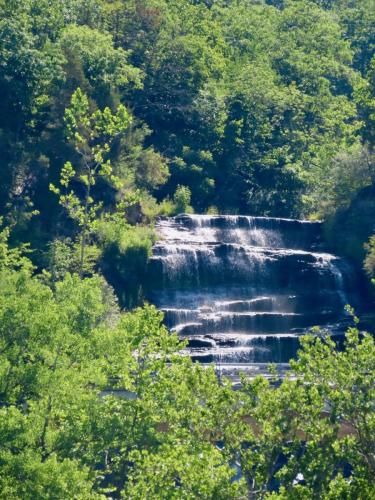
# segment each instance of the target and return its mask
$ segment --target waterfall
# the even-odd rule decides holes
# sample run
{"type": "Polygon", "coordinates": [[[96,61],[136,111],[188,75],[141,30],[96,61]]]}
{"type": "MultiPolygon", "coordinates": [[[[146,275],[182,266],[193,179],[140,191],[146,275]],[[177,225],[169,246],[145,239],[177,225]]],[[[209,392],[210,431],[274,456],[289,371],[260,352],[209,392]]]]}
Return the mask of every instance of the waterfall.
{"type": "Polygon", "coordinates": [[[237,216],[180,215],[172,218],[163,218],[156,224],[160,239],[155,245],[149,267],[149,280],[152,285],[148,298],[164,312],[167,326],[188,341],[188,351],[194,361],[216,363],[224,374],[236,368],[262,372],[270,361],[284,368],[298,350],[298,338],[313,326],[331,327],[337,333],[344,332],[345,316],[344,306],[348,301],[347,284],[350,280],[349,266],[336,256],[325,251],[321,223],[289,219],[237,216]]]}

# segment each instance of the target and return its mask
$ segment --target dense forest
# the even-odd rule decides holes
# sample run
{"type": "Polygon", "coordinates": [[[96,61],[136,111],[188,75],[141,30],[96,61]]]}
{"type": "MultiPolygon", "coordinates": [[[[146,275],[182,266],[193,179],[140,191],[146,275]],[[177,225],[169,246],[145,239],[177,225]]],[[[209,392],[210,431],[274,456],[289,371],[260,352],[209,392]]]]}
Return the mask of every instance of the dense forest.
{"type": "Polygon", "coordinates": [[[144,301],[147,262],[157,236],[153,227],[157,218],[181,213],[242,214],[323,220],[327,244],[367,273],[369,289],[375,274],[375,0],[14,0],[0,1],[0,499],[130,498],[134,499],[373,498],[375,470],[375,348],[372,336],[358,332],[355,314],[341,353],[327,336],[304,339],[298,359],[292,363],[292,376],[279,383],[261,378],[245,380],[238,391],[232,390],[228,381],[217,379],[214,368],[205,369],[178,354],[182,343],[162,325],[162,315],[144,301]]]}

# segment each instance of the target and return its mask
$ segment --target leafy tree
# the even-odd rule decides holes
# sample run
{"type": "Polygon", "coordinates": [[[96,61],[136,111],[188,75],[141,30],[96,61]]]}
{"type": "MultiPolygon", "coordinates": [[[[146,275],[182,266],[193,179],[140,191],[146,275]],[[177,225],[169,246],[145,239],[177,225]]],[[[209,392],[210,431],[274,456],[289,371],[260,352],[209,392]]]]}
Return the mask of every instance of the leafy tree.
{"type": "Polygon", "coordinates": [[[345,351],[339,351],[329,337],[312,335],[305,338],[298,359],[292,363],[292,373],[278,386],[260,377],[249,381],[244,378],[241,390],[233,391],[229,381],[218,382],[214,369],[201,367],[178,353],[182,346],[175,334],[170,334],[161,323],[163,316],[150,306],[125,314],[120,313],[103,279],[98,277],[83,280],[68,274],[51,288],[38,277],[33,277],[28,267],[17,270],[9,263],[0,270],[2,297],[0,304],[0,438],[0,489],[11,498],[72,498],[128,497],[181,498],[244,498],[250,496],[261,498],[337,498],[335,490],[348,497],[369,498],[373,495],[374,377],[374,338],[368,334],[360,336],[356,328],[349,329],[345,351]],[[238,479],[234,464],[241,468],[242,478],[238,479]],[[303,484],[295,479],[303,476],[303,484]]]}
{"type": "Polygon", "coordinates": [[[374,472],[373,411],[374,343],[373,336],[366,334],[361,340],[357,328],[352,328],[348,331],[345,351],[338,351],[334,342],[324,335],[320,339],[312,335],[302,339],[302,347],[297,360],[292,362],[292,372],[277,390],[261,378],[245,383],[244,390],[249,396],[248,414],[256,434],[242,454],[241,460],[251,492],[257,498],[368,498],[374,494],[372,479],[374,472]]]}
{"type": "Polygon", "coordinates": [[[191,211],[190,202],[191,198],[191,194],[190,189],[185,186],[178,186],[174,195],[174,196],[173,200],[175,204],[175,208],[177,213],[188,213],[191,211]]]}
{"type": "Polygon", "coordinates": [[[332,159],[330,175],[323,184],[323,178],[321,178],[322,186],[325,190],[319,189],[320,199],[320,215],[326,217],[347,208],[361,190],[372,185],[375,181],[375,168],[374,155],[366,147],[358,146],[349,151],[339,154],[332,159]]]}
{"type": "Polygon", "coordinates": [[[341,24],[344,28],[345,38],[349,40],[354,52],[353,66],[364,75],[374,54],[375,46],[374,42],[375,26],[375,18],[372,0],[364,0],[358,4],[349,0],[340,0],[335,3],[334,7],[340,18],[341,24]]]}
{"type": "Polygon", "coordinates": [[[92,191],[100,176],[113,184],[118,185],[119,180],[113,175],[111,163],[108,157],[113,141],[121,134],[125,132],[130,124],[131,118],[124,106],[120,105],[115,115],[107,108],[90,113],[88,97],[78,88],[71,99],[71,107],[66,110],[65,117],[68,138],[72,143],[81,160],[77,169],[68,161],[61,172],[61,189],[51,184],[51,190],[59,196],[59,202],[68,212],[70,217],[77,223],[80,230],[80,243],[81,247],[80,260],[80,274],[82,275],[87,240],[93,230],[98,213],[103,207],[103,202],[96,202],[92,196],[92,191]],[[77,192],[73,187],[72,182],[77,176],[84,191],[84,198],[82,202],[77,192]]]}
{"type": "Polygon", "coordinates": [[[141,85],[141,71],[127,63],[128,53],[122,49],[114,47],[111,35],[103,33],[97,30],[84,26],[76,26],[72,25],[65,28],[61,36],[59,43],[68,60],[73,59],[81,65],[84,75],[89,87],[91,97],[93,97],[100,106],[107,104],[113,91],[126,89],[130,83],[139,88],[141,85]]]}
{"type": "Polygon", "coordinates": [[[2,95],[0,110],[1,191],[2,209],[15,198],[24,203],[29,189],[28,185],[33,174],[33,168],[37,169],[33,162],[35,155],[35,148],[38,143],[39,135],[43,129],[52,90],[54,86],[63,80],[63,74],[61,69],[62,57],[58,50],[49,43],[44,48],[39,47],[38,38],[31,30],[30,19],[21,12],[17,15],[17,8],[13,16],[9,17],[2,15],[0,23],[0,90],[2,95]]]}
{"type": "MultiPolygon", "coordinates": [[[[103,491],[118,496],[127,485],[136,459],[140,469],[143,452],[162,457],[167,449],[179,441],[193,451],[197,459],[186,476],[180,476],[188,491],[220,491],[221,487],[235,491],[237,486],[230,486],[231,471],[207,435],[208,428],[215,434],[214,418],[219,418],[226,400],[234,402],[236,395],[228,386],[224,400],[215,396],[214,387],[218,387],[214,371],[192,366],[190,360],[175,355],[180,342],[161,325],[161,315],[150,307],[120,317],[115,307],[109,303],[103,280],[97,277],[84,280],[67,275],[63,282],[55,284],[54,291],[28,273],[2,270],[0,278],[6,299],[1,301],[0,314],[1,371],[0,376],[1,402],[0,433],[2,437],[0,485],[12,497],[48,496],[95,498],[103,491]],[[200,452],[206,455],[208,462],[212,464],[201,487],[200,452]],[[24,483],[15,480],[21,473],[25,478],[24,483]],[[219,462],[223,465],[212,477],[219,462]],[[207,408],[199,402],[207,399],[207,408]],[[215,416],[209,408],[215,408],[215,416]]],[[[237,421],[235,404],[228,417],[228,424],[237,421]]]]}
{"type": "Polygon", "coordinates": [[[63,279],[69,273],[78,273],[81,271],[83,275],[88,276],[93,274],[98,261],[101,255],[101,249],[93,243],[86,245],[84,258],[82,268],[81,267],[81,246],[79,242],[75,242],[68,238],[64,239],[56,239],[49,243],[46,251],[43,256],[45,267],[44,272],[48,274],[52,282],[57,282],[63,279]]]}
{"type": "Polygon", "coordinates": [[[359,82],[355,89],[355,99],[357,103],[360,115],[363,121],[363,131],[362,133],[365,140],[369,143],[372,148],[375,143],[375,139],[373,131],[374,130],[375,112],[375,55],[369,65],[369,68],[366,75],[366,79],[359,81],[359,82]]]}
{"type": "MultiPolygon", "coordinates": [[[[264,215],[334,217],[367,193],[366,206],[371,208],[374,179],[374,12],[372,0],[269,0],[265,1],[115,0],[0,0],[0,211],[7,226],[0,231],[0,492],[5,498],[279,498],[374,498],[374,338],[350,328],[344,349],[339,349],[325,332],[316,333],[302,340],[302,348],[286,380],[245,379],[237,392],[225,378],[219,384],[214,369],[195,365],[180,352],[184,345],[162,325],[162,315],[151,306],[122,314],[116,301],[131,308],[144,300],[145,272],[155,235],[149,224],[157,215],[198,210],[248,212],[264,215]],[[102,277],[93,275],[95,266],[106,276],[118,296],[102,277]],[[66,210],[67,219],[59,213],[58,203],[66,210]]],[[[348,243],[367,241],[366,271],[373,276],[374,242],[367,227],[360,239],[356,227],[348,243]]]]}
{"type": "MultiPolygon", "coordinates": [[[[33,267],[31,262],[26,256],[28,252],[30,252],[29,246],[27,244],[21,245],[15,248],[10,248],[9,243],[11,232],[11,227],[2,227],[0,231],[0,269],[21,269],[32,270],[33,267]]],[[[4,225],[3,224],[3,220],[4,219],[0,218],[0,226],[4,225]]]]}
{"type": "Polygon", "coordinates": [[[147,146],[148,140],[152,132],[146,125],[138,120],[134,120],[130,126],[127,134],[121,138],[118,155],[114,167],[116,174],[125,181],[126,186],[134,191],[141,190],[145,199],[148,192],[153,193],[167,182],[170,173],[167,159],[157,152],[153,146],[147,146]]]}
{"type": "Polygon", "coordinates": [[[147,453],[134,453],[134,457],[137,461],[137,468],[130,478],[130,483],[123,492],[122,498],[143,499],[149,497],[160,499],[165,498],[178,498],[182,499],[201,498],[246,498],[246,489],[244,483],[232,482],[233,474],[233,469],[223,461],[223,457],[220,451],[209,445],[201,448],[198,456],[193,443],[177,444],[172,447],[168,445],[163,448],[155,455],[147,453]]]}
{"type": "Polygon", "coordinates": [[[56,287],[56,297],[46,286],[31,278],[27,272],[17,273],[11,271],[1,272],[1,282],[7,298],[1,301],[1,398],[1,433],[2,437],[0,487],[1,491],[11,498],[26,497],[69,498],[76,495],[80,498],[97,497],[92,491],[93,477],[79,460],[64,458],[58,452],[56,444],[65,419],[64,415],[82,414],[83,409],[96,398],[94,390],[91,396],[87,392],[87,383],[100,382],[100,375],[94,375],[94,360],[88,354],[89,345],[87,335],[95,325],[109,317],[105,306],[102,301],[102,285],[97,278],[84,284],[77,279],[70,278],[56,287]],[[25,481],[18,481],[21,475],[25,481]],[[73,294],[77,300],[72,301],[73,294]]]}

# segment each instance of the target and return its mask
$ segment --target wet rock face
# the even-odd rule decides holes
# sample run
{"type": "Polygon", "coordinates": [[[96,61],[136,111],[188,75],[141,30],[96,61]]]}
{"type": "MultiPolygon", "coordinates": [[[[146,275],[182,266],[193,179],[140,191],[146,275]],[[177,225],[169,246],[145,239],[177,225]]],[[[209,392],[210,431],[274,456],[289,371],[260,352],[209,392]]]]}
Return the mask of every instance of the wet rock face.
{"type": "Polygon", "coordinates": [[[249,367],[261,370],[264,363],[287,363],[298,349],[298,337],[313,325],[335,325],[338,334],[342,331],[345,320],[344,308],[356,290],[356,280],[353,272],[347,263],[324,250],[321,223],[285,219],[239,216],[215,216],[181,215],[176,217],[161,219],[156,227],[162,239],[154,246],[149,268],[149,281],[152,286],[148,298],[165,312],[166,325],[188,341],[189,351],[195,361],[218,363],[229,370],[233,366],[249,367]]]}

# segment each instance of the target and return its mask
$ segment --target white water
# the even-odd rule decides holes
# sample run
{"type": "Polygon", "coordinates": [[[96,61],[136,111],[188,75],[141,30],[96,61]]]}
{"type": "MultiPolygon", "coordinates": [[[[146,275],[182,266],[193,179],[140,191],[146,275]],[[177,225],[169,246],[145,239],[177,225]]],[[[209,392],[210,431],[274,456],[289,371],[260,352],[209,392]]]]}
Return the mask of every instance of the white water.
{"type": "Polygon", "coordinates": [[[165,321],[170,328],[189,341],[189,354],[203,362],[214,362],[230,370],[236,365],[260,368],[269,362],[275,362],[283,366],[295,353],[298,346],[298,337],[312,326],[340,324],[344,316],[344,307],[348,300],[346,289],[346,268],[336,256],[326,252],[322,243],[320,223],[288,219],[241,216],[223,216],[184,215],[161,220],[156,227],[161,238],[154,248],[150,266],[154,289],[149,298],[165,312],[165,321]]]}

